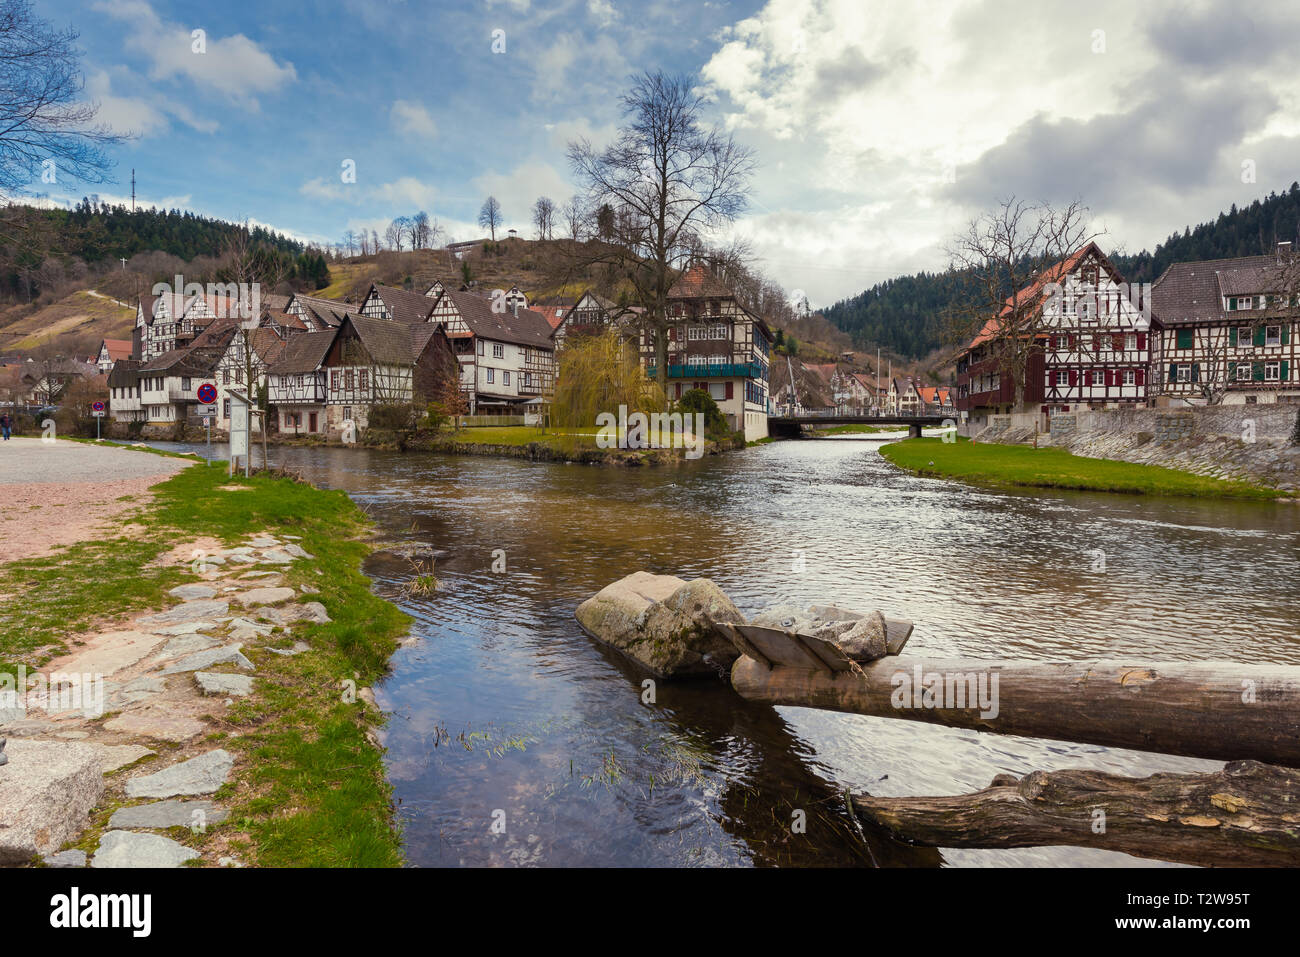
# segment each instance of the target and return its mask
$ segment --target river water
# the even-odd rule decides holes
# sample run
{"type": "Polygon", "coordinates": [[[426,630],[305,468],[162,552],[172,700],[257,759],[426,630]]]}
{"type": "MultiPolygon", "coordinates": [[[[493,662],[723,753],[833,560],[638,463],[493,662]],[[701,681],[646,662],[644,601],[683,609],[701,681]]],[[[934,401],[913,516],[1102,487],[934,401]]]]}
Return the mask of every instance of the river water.
{"type": "Polygon", "coordinates": [[[1297,506],[1044,491],[992,491],[904,474],[881,458],[876,441],[826,439],[775,443],[672,468],[624,469],[351,449],[274,449],[271,462],[300,470],[316,484],[345,490],[372,515],[386,536],[426,542],[453,553],[437,565],[438,591],[420,599],[401,595],[410,566],[378,555],[366,565],[379,591],[414,616],[414,642],[398,651],[376,694],[390,718],[384,741],[409,864],[420,866],[508,865],[710,865],[1055,866],[1152,864],[1114,852],[1069,848],[982,851],[907,848],[868,828],[863,842],[844,811],[845,788],[886,796],[952,794],[982,789],[996,773],[1083,767],[1128,774],[1215,769],[1220,763],[934,727],[914,722],[747,704],[720,682],[658,683],[656,701],[645,703],[638,669],[583,634],[572,617],[575,606],[611,581],[636,570],[714,579],[747,615],[772,603],[829,603],[915,621],[908,654],[1054,660],[1112,656],[1300,664],[1300,510],[1297,506]]]}

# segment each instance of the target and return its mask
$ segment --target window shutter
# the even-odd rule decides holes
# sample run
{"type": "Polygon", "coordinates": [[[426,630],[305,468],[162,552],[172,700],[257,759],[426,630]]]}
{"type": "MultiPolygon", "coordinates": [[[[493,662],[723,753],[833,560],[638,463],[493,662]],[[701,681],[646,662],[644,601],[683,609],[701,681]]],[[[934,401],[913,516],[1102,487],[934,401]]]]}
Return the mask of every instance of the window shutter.
{"type": "Polygon", "coordinates": [[[1147,337],[1145,333],[1137,333],[1137,348],[1141,351],[1145,351],[1147,347],[1147,337]]]}
{"type": "Polygon", "coordinates": [[[1230,327],[1228,330],[1228,346],[1235,349],[1238,345],[1238,327],[1230,327]]]}
{"type": "Polygon", "coordinates": [[[1281,327],[1281,344],[1285,345],[1289,344],[1290,324],[1283,324],[1281,327]]]}
{"type": "Polygon", "coordinates": [[[1235,381],[1236,377],[1236,371],[1238,364],[1237,362],[1229,362],[1228,367],[1228,376],[1229,382],[1235,381]]]}
{"type": "Polygon", "coordinates": [[[1145,370],[1143,369],[1136,370],[1135,379],[1136,385],[1140,387],[1145,386],[1145,370]]]}
{"type": "Polygon", "coordinates": [[[1169,368],[1169,374],[1168,381],[1174,384],[1177,380],[1177,364],[1171,364],[1169,368]]]}
{"type": "Polygon", "coordinates": [[[1112,335],[1112,341],[1113,351],[1120,352],[1124,351],[1125,340],[1124,335],[1120,334],[1112,335]]]}
{"type": "Polygon", "coordinates": [[[1289,362],[1286,360],[1281,360],[1280,373],[1282,381],[1289,381],[1289,362]]]}
{"type": "Polygon", "coordinates": [[[725,400],[729,400],[733,399],[733,391],[734,383],[729,381],[725,383],[725,400]]]}
{"type": "Polygon", "coordinates": [[[1265,328],[1262,324],[1255,327],[1254,334],[1254,345],[1261,347],[1265,345],[1265,328]]]}
{"type": "Polygon", "coordinates": [[[1200,383],[1200,363],[1192,363],[1191,380],[1194,383],[1200,383]]]}
{"type": "Polygon", "coordinates": [[[1069,385],[1072,387],[1077,384],[1077,376],[1078,374],[1076,370],[1069,370],[1069,385]]]}
{"type": "Polygon", "coordinates": [[[1261,361],[1256,361],[1252,363],[1252,381],[1264,381],[1264,363],[1261,361]]]}

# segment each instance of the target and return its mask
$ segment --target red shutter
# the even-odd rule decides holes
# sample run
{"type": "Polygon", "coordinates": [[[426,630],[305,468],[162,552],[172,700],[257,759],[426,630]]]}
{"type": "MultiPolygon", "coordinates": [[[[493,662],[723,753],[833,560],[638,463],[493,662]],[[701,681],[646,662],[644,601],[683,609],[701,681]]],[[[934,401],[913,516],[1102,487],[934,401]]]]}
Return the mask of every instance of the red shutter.
{"type": "Polygon", "coordinates": [[[1077,376],[1078,374],[1076,370],[1069,370],[1069,384],[1072,388],[1077,385],[1077,376]]]}
{"type": "Polygon", "coordinates": [[[683,391],[683,386],[681,382],[677,382],[675,386],[676,391],[675,396],[678,400],[682,397],[683,391]]]}
{"type": "Polygon", "coordinates": [[[1145,385],[1145,370],[1140,368],[1136,370],[1136,385],[1140,387],[1145,385]]]}
{"type": "Polygon", "coordinates": [[[1125,338],[1122,334],[1112,335],[1113,351],[1121,352],[1124,350],[1125,338]]]}
{"type": "Polygon", "coordinates": [[[1147,337],[1145,333],[1137,333],[1137,348],[1141,351],[1145,351],[1147,347],[1147,337]]]}
{"type": "Polygon", "coordinates": [[[1068,336],[1069,349],[1072,351],[1075,349],[1077,342],[1077,336],[1072,334],[1068,336]]]}
{"type": "Polygon", "coordinates": [[[725,400],[731,400],[733,397],[733,389],[734,383],[729,381],[725,383],[725,400]]]}
{"type": "Polygon", "coordinates": [[[669,341],[676,341],[676,326],[670,326],[668,330],[668,337],[669,341]]]}

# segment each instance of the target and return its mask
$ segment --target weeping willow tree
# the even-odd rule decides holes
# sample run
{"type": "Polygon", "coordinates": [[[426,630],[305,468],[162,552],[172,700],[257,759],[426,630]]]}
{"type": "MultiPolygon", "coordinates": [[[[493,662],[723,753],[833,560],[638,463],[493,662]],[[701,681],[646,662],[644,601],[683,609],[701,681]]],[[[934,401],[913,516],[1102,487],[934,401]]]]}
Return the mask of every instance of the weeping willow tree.
{"type": "Polygon", "coordinates": [[[551,421],[557,427],[594,428],[600,413],[618,414],[621,405],[628,414],[638,411],[649,414],[666,410],[667,402],[663,387],[647,378],[638,360],[635,343],[624,341],[616,330],[611,329],[597,333],[568,337],[558,355],[557,379],[551,410],[551,421]]]}

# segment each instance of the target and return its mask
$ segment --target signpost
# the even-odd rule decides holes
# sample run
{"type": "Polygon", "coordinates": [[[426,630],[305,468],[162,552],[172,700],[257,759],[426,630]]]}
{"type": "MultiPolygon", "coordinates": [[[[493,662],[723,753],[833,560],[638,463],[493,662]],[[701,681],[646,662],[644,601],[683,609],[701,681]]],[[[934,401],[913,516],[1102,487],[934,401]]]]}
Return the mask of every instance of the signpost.
{"type": "Polygon", "coordinates": [[[237,457],[243,456],[246,477],[251,474],[249,454],[250,400],[241,393],[231,390],[229,394],[230,398],[230,473],[233,477],[237,457]]]}
{"type": "Polygon", "coordinates": [[[202,405],[198,411],[203,417],[203,423],[206,431],[207,453],[207,461],[210,466],[211,459],[211,418],[216,415],[217,390],[213,383],[202,383],[197,390],[197,397],[202,405]]]}
{"type": "Polygon", "coordinates": [[[97,432],[97,442],[101,437],[101,421],[105,413],[105,406],[104,402],[100,400],[96,400],[92,405],[92,415],[96,418],[97,432]]]}

